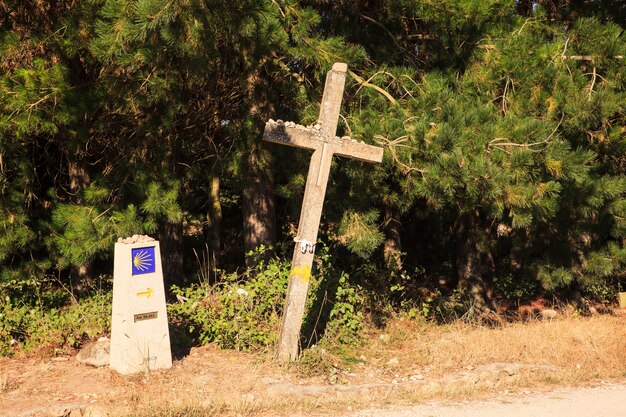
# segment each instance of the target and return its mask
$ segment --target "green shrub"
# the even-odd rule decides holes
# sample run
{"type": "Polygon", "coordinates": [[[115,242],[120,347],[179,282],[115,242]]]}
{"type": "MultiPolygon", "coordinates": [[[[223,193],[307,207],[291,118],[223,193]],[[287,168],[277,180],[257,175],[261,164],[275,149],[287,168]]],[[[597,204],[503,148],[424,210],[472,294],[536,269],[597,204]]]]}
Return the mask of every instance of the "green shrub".
{"type": "Polygon", "coordinates": [[[99,291],[94,294],[81,300],[75,304],[71,304],[56,308],[46,308],[43,304],[37,305],[29,305],[22,300],[17,300],[8,295],[0,296],[0,355],[9,356],[20,350],[30,352],[46,350],[53,354],[65,353],[74,348],[78,347],[82,342],[107,333],[110,328],[111,306],[111,292],[99,291]]]}
{"type": "Polygon", "coordinates": [[[255,267],[247,269],[243,274],[224,274],[217,283],[211,286],[197,285],[185,288],[172,288],[179,302],[168,305],[168,314],[173,327],[185,329],[195,343],[204,344],[213,342],[224,348],[243,350],[251,350],[263,348],[273,343],[277,336],[289,274],[289,262],[274,258],[267,261],[259,261],[255,267]]]}
{"type": "Polygon", "coordinates": [[[363,320],[363,313],[362,309],[364,302],[364,295],[361,286],[350,284],[348,274],[342,272],[340,276],[336,293],[330,313],[325,335],[326,342],[325,345],[357,345],[359,342],[359,336],[363,320]]]}
{"type": "MultiPolygon", "coordinates": [[[[167,306],[173,348],[214,343],[225,349],[259,350],[271,347],[277,340],[290,270],[290,261],[277,257],[267,258],[265,249],[260,247],[255,266],[240,273],[218,273],[217,282],[212,285],[202,283],[183,288],[171,287],[176,300],[167,306]]],[[[108,333],[110,328],[112,292],[106,288],[93,290],[89,296],[76,300],[69,292],[50,281],[32,279],[18,282],[5,283],[0,289],[0,355],[11,355],[19,351],[45,351],[50,354],[61,354],[79,346],[83,341],[108,333]]],[[[336,267],[326,246],[320,245],[306,307],[311,325],[303,325],[303,334],[315,334],[304,347],[323,341],[327,347],[341,349],[342,345],[354,345],[358,343],[363,319],[365,292],[361,287],[350,282],[348,274],[336,267]]]]}
{"type": "Polygon", "coordinates": [[[519,276],[515,276],[511,274],[502,274],[494,277],[494,289],[497,294],[508,300],[518,300],[529,299],[542,292],[539,284],[536,280],[523,275],[519,276]]]}

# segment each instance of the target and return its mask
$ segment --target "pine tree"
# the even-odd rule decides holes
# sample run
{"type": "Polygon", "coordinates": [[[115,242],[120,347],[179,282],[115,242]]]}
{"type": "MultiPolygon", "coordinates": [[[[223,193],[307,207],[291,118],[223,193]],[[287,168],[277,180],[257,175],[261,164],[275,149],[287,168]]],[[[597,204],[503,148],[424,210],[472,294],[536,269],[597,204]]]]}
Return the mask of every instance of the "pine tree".
{"type": "MultiPolygon", "coordinates": [[[[354,138],[385,145],[387,158],[374,176],[351,164],[336,167],[342,174],[377,198],[389,245],[407,252],[408,267],[418,264],[431,276],[444,275],[468,295],[480,313],[494,309],[492,278],[511,274],[520,280],[536,279],[547,289],[572,288],[623,278],[624,82],[622,27],[607,22],[620,20],[620,12],[602,14],[602,22],[592,19],[568,20],[566,25],[552,23],[544,8],[523,11],[527,19],[515,17],[515,2],[359,2],[341,3],[311,2],[324,11],[322,25],[331,34],[339,34],[368,50],[370,62],[353,67],[353,79],[348,81],[347,122],[354,138]],[[395,211],[395,219],[396,228],[388,228],[395,211]],[[410,234],[416,229],[429,235],[410,234]]],[[[343,233],[350,247],[369,254],[380,241],[367,238],[374,223],[359,222],[363,215],[343,217],[341,232],[351,231],[360,226],[361,233],[343,233]]],[[[570,5],[583,15],[595,15],[594,7],[570,5]]],[[[346,182],[338,182],[339,194],[345,197],[346,182]]]]}
{"type": "MultiPolygon", "coordinates": [[[[407,92],[397,106],[388,106],[381,97],[374,98],[370,106],[387,106],[386,124],[372,129],[363,121],[362,134],[378,135],[380,141],[388,146],[390,159],[384,168],[398,171],[392,178],[399,183],[405,211],[420,209],[423,201],[438,213],[436,223],[446,224],[452,234],[444,240],[455,248],[449,255],[454,262],[458,287],[470,295],[476,309],[484,314],[495,307],[490,300],[492,275],[500,273],[528,274],[541,281],[546,290],[588,284],[595,280],[623,275],[623,241],[624,173],[615,162],[621,160],[622,135],[624,111],[623,60],[614,57],[623,55],[624,44],[619,27],[590,19],[578,21],[570,30],[555,28],[536,18],[519,22],[508,31],[484,38],[463,73],[456,77],[433,73],[424,75],[419,83],[401,83],[402,70],[387,70],[401,87],[407,92]],[[593,56],[591,62],[578,56],[593,56]]],[[[373,114],[365,113],[358,116],[367,121],[373,114]]]]}
{"type": "MultiPolygon", "coordinates": [[[[58,3],[54,9],[46,2],[32,3],[10,2],[6,5],[13,12],[1,14],[0,48],[3,52],[0,65],[3,71],[0,81],[2,92],[0,99],[0,153],[3,159],[2,218],[9,218],[7,241],[2,250],[2,258],[6,260],[2,274],[4,278],[39,277],[52,263],[43,254],[49,242],[47,238],[51,228],[50,219],[55,199],[79,202],[84,189],[89,186],[89,176],[85,170],[84,159],[90,121],[89,113],[91,97],[87,94],[81,95],[89,74],[80,52],[85,43],[80,31],[86,30],[85,22],[78,23],[77,15],[89,16],[92,4],[88,2],[79,7],[69,1],[58,3]],[[48,187],[55,188],[55,192],[48,192],[48,187]]],[[[75,265],[78,275],[87,264],[75,265]]]]}

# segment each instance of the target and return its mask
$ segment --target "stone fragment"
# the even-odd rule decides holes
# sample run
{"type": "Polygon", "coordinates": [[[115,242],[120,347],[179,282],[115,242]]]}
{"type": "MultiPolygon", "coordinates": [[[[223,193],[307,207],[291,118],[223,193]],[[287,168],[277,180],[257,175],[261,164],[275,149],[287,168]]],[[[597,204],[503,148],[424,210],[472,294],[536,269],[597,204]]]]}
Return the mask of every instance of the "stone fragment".
{"type": "Polygon", "coordinates": [[[256,399],[255,395],[251,393],[246,393],[242,395],[242,399],[247,402],[251,403],[255,401],[256,399]]]}
{"type": "Polygon", "coordinates": [[[85,409],[83,413],[83,417],[108,417],[108,413],[101,408],[99,407],[93,406],[86,409],[85,409]]]}
{"type": "Polygon", "coordinates": [[[74,409],[69,412],[68,417],[83,417],[83,411],[79,408],[75,409],[74,409]]]}
{"type": "Polygon", "coordinates": [[[125,238],[118,238],[118,243],[129,244],[148,242],[152,242],[156,240],[155,239],[149,236],[145,235],[133,235],[133,236],[125,238]]]}
{"type": "Polygon", "coordinates": [[[97,342],[89,343],[83,346],[77,355],[76,360],[80,363],[96,367],[109,366],[110,350],[110,340],[107,338],[100,338],[97,342]]]}
{"type": "Polygon", "coordinates": [[[545,309],[540,312],[542,319],[552,319],[556,318],[558,314],[556,310],[552,309],[545,309]]]}

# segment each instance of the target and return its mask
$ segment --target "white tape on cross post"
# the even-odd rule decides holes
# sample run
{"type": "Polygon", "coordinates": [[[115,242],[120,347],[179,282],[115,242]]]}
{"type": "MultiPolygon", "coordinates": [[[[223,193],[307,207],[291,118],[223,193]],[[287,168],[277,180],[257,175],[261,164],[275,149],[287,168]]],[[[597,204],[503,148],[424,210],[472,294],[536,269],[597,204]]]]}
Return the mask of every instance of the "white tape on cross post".
{"type": "Polygon", "coordinates": [[[309,253],[314,253],[316,243],[303,239],[294,238],[294,242],[300,244],[300,251],[303,255],[304,254],[306,253],[308,248],[309,253]]]}

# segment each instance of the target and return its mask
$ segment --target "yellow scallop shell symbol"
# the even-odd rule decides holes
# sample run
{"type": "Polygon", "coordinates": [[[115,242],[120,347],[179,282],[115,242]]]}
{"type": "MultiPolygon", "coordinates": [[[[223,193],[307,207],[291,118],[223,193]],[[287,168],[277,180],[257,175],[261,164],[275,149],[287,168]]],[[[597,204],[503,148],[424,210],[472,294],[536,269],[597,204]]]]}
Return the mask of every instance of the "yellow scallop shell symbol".
{"type": "Polygon", "coordinates": [[[152,264],[152,260],[150,254],[146,251],[139,251],[135,256],[133,259],[133,266],[140,271],[144,271],[148,270],[151,266],[152,264]]]}

